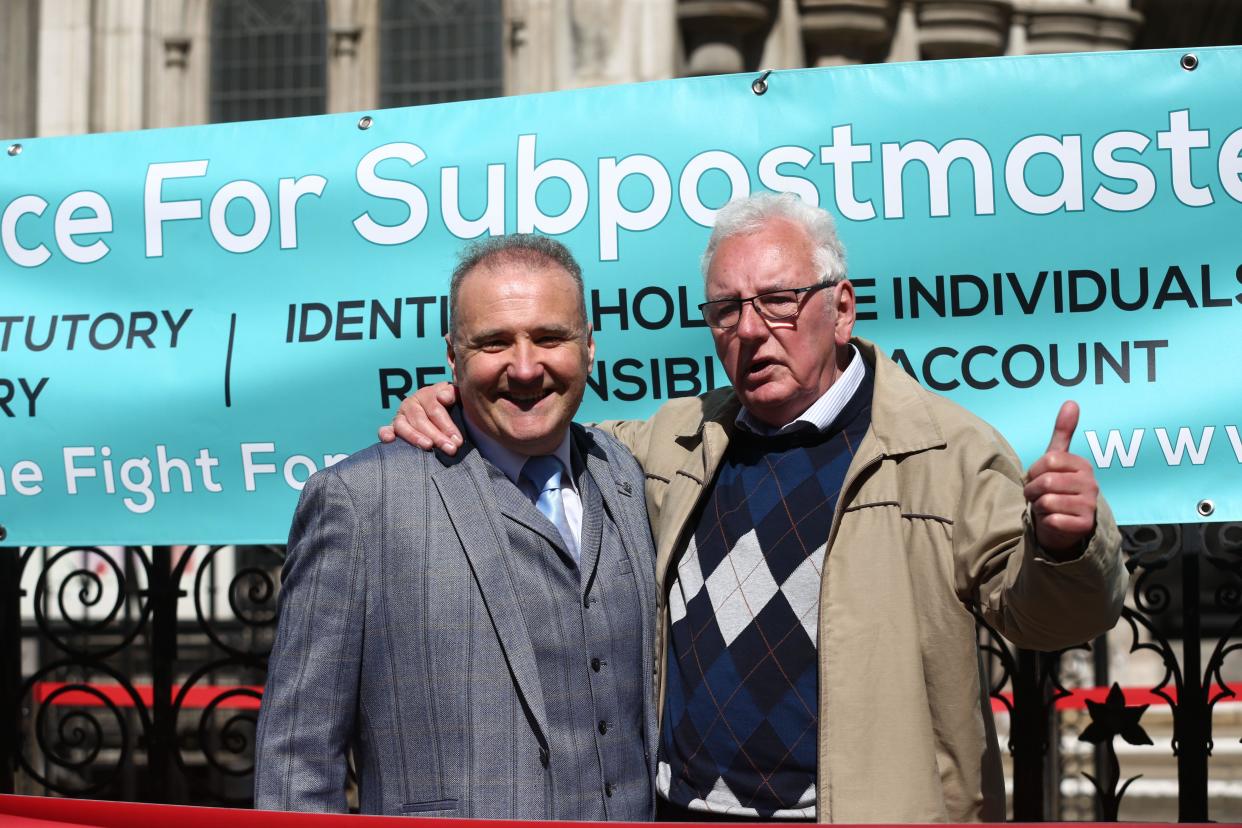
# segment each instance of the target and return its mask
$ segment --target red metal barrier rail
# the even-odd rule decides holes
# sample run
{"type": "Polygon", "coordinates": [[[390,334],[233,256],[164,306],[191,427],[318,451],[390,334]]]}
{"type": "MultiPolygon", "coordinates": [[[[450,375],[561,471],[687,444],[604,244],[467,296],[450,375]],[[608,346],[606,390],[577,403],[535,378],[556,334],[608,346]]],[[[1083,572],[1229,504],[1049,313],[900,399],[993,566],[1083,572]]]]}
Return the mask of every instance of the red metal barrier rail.
{"type": "MultiPolygon", "coordinates": [[[[223,824],[234,828],[361,828],[409,824],[410,817],[400,817],[286,813],[186,806],[139,804],[104,801],[0,795],[0,828],[168,828],[217,828],[223,824]]],[[[571,822],[532,822],[497,820],[434,819],[436,828],[531,828],[536,825],[552,828],[571,828],[584,824],[571,822]]],[[[1137,828],[1138,823],[1038,823],[1042,827],[1061,825],[1077,828],[1100,828],[1122,826],[1137,828]]],[[[627,826],[648,826],[650,823],[612,823],[620,828],[627,826]]]]}
{"type": "MultiPolygon", "coordinates": [[[[90,684],[91,688],[99,694],[78,690],[60,691],[68,684],[56,682],[36,682],[33,688],[34,700],[41,705],[51,696],[51,703],[56,706],[85,707],[103,707],[105,703],[101,695],[118,707],[132,707],[134,703],[130,694],[122,686],[114,684],[90,684]]],[[[221,695],[241,690],[262,694],[263,686],[225,685],[199,685],[189,689],[182,704],[183,709],[204,709],[221,695]]],[[[1057,701],[1057,710],[1084,709],[1087,701],[1104,702],[1109,691],[1106,686],[1071,690],[1068,696],[1057,701]]],[[[1141,704],[1159,706],[1168,704],[1167,700],[1146,688],[1131,687],[1123,689],[1127,704],[1132,706],[1141,704]]],[[[259,699],[249,695],[234,695],[218,703],[218,708],[257,710],[260,705],[259,699]]],[[[150,707],[153,702],[153,692],[150,684],[138,684],[133,687],[144,705],[150,707]]],[[[1224,690],[1220,685],[1212,685],[1209,689],[1208,699],[1214,698],[1224,690]]],[[[1242,703],[1242,696],[1224,696],[1219,703],[1242,703]]],[[[1004,703],[998,699],[992,699],[993,712],[1002,712],[1006,709],[1004,703]]],[[[1176,702],[1177,689],[1171,686],[1164,691],[1176,702]]],[[[176,698],[181,689],[180,684],[172,687],[172,699],[176,698]]],[[[1011,694],[1002,694],[1011,700],[1011,694]]]]}
{"type": "MultiPolygon", "coordinates": [[[[118,684],[92,683],[88,685],[94,693],[83,690],[63,690],[71,684],[59,682],[36,682],[32,688],[35,702],[42,704],[50,698],[52,706],[87,707],[102,707],[106,705],[105,698],[114,705],[121,708],[134,706],[134,700],[126,688],[118,684]]],[[[241,690],[262,694],[263,686],[227,685],[197,685],[189,689],[182,704],[183,709],[206,708],[219,696],[241,690]]],[[[216,707],[224,709],[258,710],[260,705],[259,699],[248,695],[233,695],[221,701],[216,707]]],[[[150,708],[155,698],[151,684],[135,684],[134,688],[144,706],[150,708]]],[[[172,685],[171,699],[175,700],[181,691],[181,685],[172,685]]]]}
{"type": "MultiPolygon", "coordinates": [[[[1069,695],[1056,701],[1057,710],[1085,710],[1087,701],[1104,703],[1110,690],[1107,686],[1106,687],[1079,688],[1069,691],[1069,695]]],[[[1163,706],[1169,703],[1167,699],[1142,686],[1122,688],[1127,706],[1147,705],[1154,706],[1163,706]]],[[[1218,703],[1233,703],[1242,702],[1242,698],[1218,684],[1213,684],[1208,689],[1208,700],[1225,693],[1218,703]]],[[[1178,698],[1177,688],[1171,685],[1162,690],[1175,702],[1178,698]]],[[[1004,703],[994,697],[991,701],[994,712],[1002,712],[1006,709],[1004,703]]],[[[1004,696],[1012,702],[1012,694],[1005,693],[1004,696]]]]}

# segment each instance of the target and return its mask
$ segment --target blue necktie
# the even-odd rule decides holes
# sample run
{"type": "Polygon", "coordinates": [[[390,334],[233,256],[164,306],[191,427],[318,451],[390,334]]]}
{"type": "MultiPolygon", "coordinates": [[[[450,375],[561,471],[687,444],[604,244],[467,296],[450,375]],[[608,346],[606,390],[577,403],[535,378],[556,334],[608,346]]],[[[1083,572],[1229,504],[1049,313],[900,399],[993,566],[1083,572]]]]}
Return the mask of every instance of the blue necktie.
{"type": "Polygon", "coordinates": [[[522,468],[521,478],[529,484],[535,496],[534,501],[536,507],[558,530],[569,552],[576,562],[579,560],[579,550],[567,522],[561,490],[562,462],[556,457],[551,455],[531,456],[522,468]]]}

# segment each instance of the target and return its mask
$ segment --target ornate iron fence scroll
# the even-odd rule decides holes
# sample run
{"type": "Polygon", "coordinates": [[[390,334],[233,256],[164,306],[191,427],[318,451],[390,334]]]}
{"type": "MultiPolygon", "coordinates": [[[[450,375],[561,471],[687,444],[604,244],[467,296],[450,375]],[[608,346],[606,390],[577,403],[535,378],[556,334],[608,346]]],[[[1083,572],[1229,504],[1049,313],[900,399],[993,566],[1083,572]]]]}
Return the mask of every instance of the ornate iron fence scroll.
{"type": "Polygon", "coordinates": [[[1213,749],[1213,715],[1222,700],[1237,700],[1242,679],[1242,659],[1230,660],[1242,646],[1242,523],[1196,525],[1142,525],[1123,528],[1126,564],[1131,574],[1130,591],[1117,630],[1092,642],[1056,653],[1036,653],[1011,647],[980,618],[980,645],[993,699],[1009,720],[1008,748],[1012,757],[1012,817],[1018,821],[1085,819],[1116,822],[1125,796],[1143,774],[1126,771],[1126,761],[1137,765],[1140,753],[1130,750],[1119,756],[1118,745],[1147,746],[1173,760],[1176,770],[1176,819],[1185,822],[1237,819],[1242,810],[1236,799],[1230,813],[1210,812],[1209,762],[1213,749]],[[1150,683],[1123,688],[1111,678],[1115,663],[1127,659],[1145,659],[1144,670],[1127,669],[1131,675],[1155,677],[1150,683]],[[1144,716],[1154,706],[1166,707],[1172,719],[1171,738],[1154,742],[1144,716]],[[1057,705],[1075,699],[1069,683],[1099,691],[1080,695],[1077,704],[1057,705]],[[1090,798],[1087,813],[1075,809],[1073,799],[1090,798]],[[1091,746],[1085,762],[1074,743],[1091,746]]]}
{"type": "Polygon", "coordinates": [[[0,549],[0,619],[3,674],[0,790],[147,801],[245,805],[250,804],[254,731],[267,657],[274,634],[281,550],[274,547],[72,547],[60,549],[31,547],[0,549]]]}

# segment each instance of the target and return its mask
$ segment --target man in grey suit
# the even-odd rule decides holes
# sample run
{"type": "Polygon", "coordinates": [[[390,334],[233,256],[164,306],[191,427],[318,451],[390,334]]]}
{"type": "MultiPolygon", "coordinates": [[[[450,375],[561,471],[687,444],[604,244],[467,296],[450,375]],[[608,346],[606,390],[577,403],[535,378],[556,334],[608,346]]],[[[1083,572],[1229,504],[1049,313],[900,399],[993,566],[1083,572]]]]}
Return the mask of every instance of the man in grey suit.
{"type": "Polygon", "coordinates": [[[451,278],[448,357],[462,400],[454,415],[467,440],[455,456],[425,453],[403,442],[373,446],[312,477],[305,486],[292,526],[283,577],[279,623],[260,716],[256,748],[255,803],[266,810],[345,811],[346,759],[352,751],[362,813],[522,819],[650,820],[654,814],[653,767],[655,736],[653,685],[654,554],[643,494],[643,476],[633,457],[610,436],[573,424],[595,349],[585,311],[580,268],[563,245],[542,237],[509,235],[470,248],[451,278]]]}

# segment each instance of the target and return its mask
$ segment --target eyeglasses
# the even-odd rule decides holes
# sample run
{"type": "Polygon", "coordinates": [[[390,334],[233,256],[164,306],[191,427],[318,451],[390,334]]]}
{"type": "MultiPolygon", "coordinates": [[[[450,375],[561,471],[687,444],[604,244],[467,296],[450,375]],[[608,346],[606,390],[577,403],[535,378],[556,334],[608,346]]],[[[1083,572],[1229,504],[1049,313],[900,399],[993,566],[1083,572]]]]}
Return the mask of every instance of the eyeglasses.
{"type": "Polygon", "coordinates": [[[772,321],[787,319],[797,316],[801,309],[801,295],[810,293],[825,287],[831,287],[831,284],[819,283],[811,286],[797,288],[768,291],[751,297],[723,299],[701,303],[698,307],[707,325],[717,329],[727,329],[735,327],[740,321],[744,303],[750,302],[757,313],[765,319],[772,321]]]}

